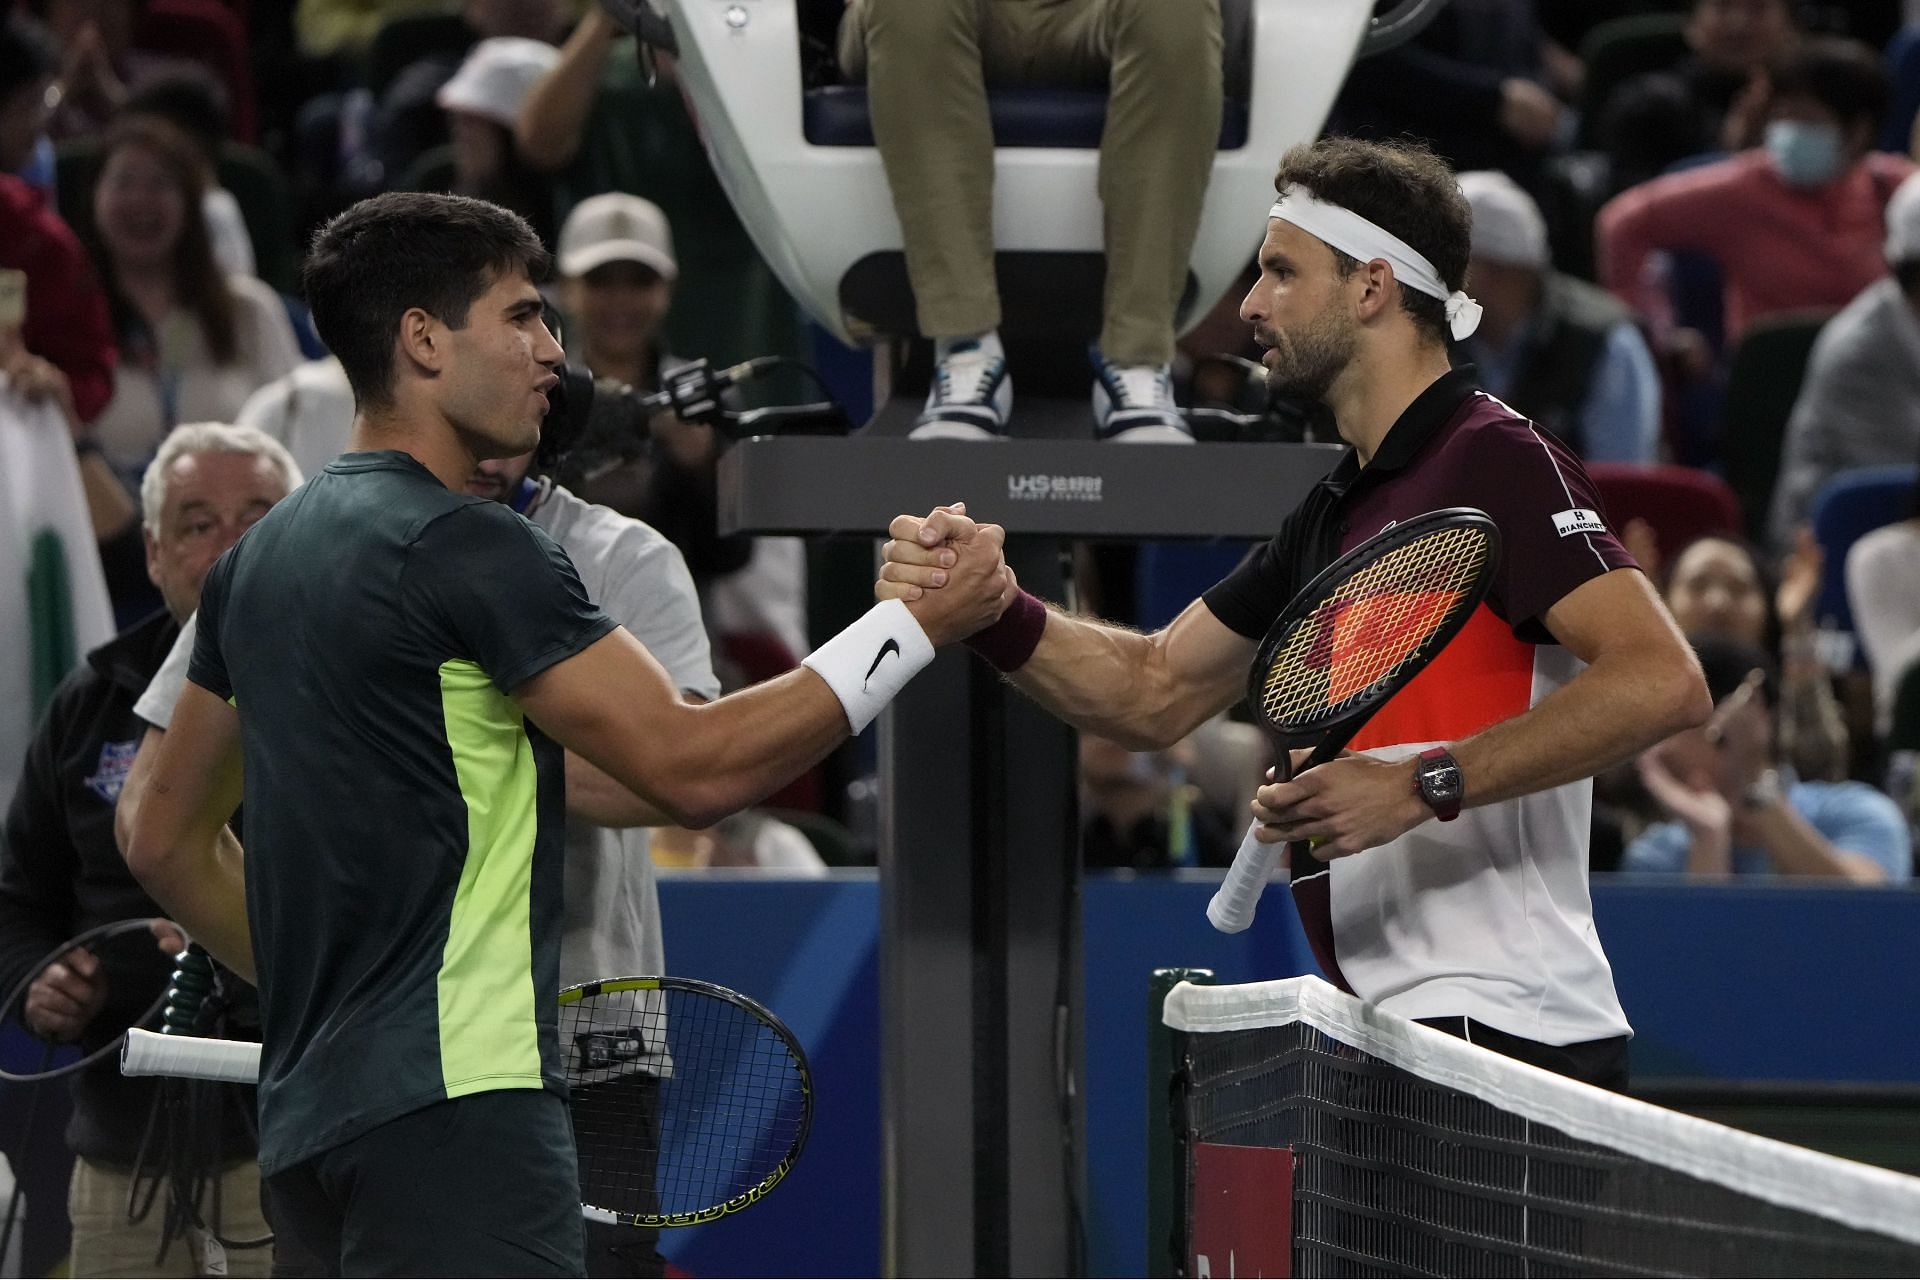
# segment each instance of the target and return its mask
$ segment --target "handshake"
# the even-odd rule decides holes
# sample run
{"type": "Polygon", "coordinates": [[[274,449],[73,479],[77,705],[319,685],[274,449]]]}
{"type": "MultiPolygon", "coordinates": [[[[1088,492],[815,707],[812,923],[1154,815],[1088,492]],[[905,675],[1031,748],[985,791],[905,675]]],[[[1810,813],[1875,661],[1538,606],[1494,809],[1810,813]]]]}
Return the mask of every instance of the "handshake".
{"type": "Polygon", "coordinates": [[[1005,529],[993,524],[978,524],[967,516],[964,502],[938,507],[926,518],[902,515],[892,520],[875,589],[877,600],[902,600],[935,647],[971,637],[994,624],[1020,594],[1015,575],[1004,559],[1005,529]]]}

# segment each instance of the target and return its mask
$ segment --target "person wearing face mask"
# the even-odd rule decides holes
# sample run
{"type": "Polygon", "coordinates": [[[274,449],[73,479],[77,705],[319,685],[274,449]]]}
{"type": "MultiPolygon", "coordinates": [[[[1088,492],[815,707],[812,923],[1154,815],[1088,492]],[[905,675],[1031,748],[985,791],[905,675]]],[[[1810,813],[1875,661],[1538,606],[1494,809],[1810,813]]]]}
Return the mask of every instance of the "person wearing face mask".
{"type": "Polygon", "coordinates": [[[1622,192],[1600,210],[1596,227],[1599,280],[1644,315],[1659,319],[1668,310],[1653,256],[1680,249],[1710,256],[1723,276],[1727,341],[1732,344],[1757,318],[1796,309],[1841,306],[1883,273],[1884,210],[1897,185],[1914,169],[1905,158],[1869,150],[1891,91],[1878,54],[1855,41],[1810,39],[1773,72],[1764,144],[1721,161],[1661,177],[1622,192]]]}
{"type": "Polygon", "coordinates": [[[1861,782],[1801,782],[1781,760],[1775,745],[1772,666],[1761,651],[1733,640],[1701,637],[1693,642],[1716,707],[1706,725],[1681,731],[1639,757],[1639,774],[1670,819],[1643,832],[1625,851],[1622,869],[1631,872],[1682,873],[1699,878],[1763,875],[1829,878],[1869,884],[1904,883],[1911,875],[1912,849],[1906,825],[1893,801],[1861,782]]]}

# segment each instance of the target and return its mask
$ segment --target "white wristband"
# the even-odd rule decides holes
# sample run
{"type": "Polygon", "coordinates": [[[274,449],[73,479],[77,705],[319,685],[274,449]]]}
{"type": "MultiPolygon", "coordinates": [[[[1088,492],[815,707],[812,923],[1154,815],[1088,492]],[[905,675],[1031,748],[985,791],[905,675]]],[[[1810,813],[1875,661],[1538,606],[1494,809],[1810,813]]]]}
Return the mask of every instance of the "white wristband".
{"type": "Polygon", "coordinates": [[[881,602],[802,661],[825,681],[841,703],[854,735],[863,731],[912,676],[929,664],[935,656],[934,646],[903,601],[892,599],[881,602]]]}

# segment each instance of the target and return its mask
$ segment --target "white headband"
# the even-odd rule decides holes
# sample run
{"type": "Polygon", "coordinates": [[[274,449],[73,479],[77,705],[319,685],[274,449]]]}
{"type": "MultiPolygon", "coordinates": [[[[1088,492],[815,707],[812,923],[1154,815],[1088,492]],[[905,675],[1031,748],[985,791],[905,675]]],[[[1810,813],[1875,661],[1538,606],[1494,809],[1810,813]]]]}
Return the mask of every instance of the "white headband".
{"type": "Polygon", "coordinates": [[[1467,339],[1478,327],[1482,312],[1480,305],[1463,291],[1449,291],[1427,258],[1377,224],[1344,207],[1323,201],[1298,185],[1291,186],[1271,208],[1268,217],[1285,220],[1337,250],[1362,262],[1384,258],[1402,285],[1443,301],[1450,330],[1455,340],[1467,339]]]}

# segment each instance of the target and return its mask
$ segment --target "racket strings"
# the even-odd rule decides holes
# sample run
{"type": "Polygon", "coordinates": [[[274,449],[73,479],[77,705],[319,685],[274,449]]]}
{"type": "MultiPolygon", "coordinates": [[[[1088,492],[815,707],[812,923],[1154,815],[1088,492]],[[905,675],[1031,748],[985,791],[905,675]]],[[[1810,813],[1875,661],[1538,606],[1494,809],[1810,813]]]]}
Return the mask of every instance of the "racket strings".
{"type": "Polygon", "coordinates": [[[1410,662],[1419,660],[1464,604],[1473,599],[1471,591],[1492,551],[1491,537],[1483,527],[1445,527],[1396,547],[1351,573],[1319,607],[1296,623],[1277,646],[1262,685],[1259,709],[1268,721],[1281,728],[1324,718],[1360,698],[1410,662]]]}
{"type": "Polygon", "coordinates": [[[767,1181],[791,1150],[803,1126],[807,1100],[802,1071],[782,1038],[749,1011],[726,1000],[678,989],[633,989],[604,992],[561,1007],[562,1044],[573,1089],[572,1107],[584,1203],[626,1216],[648,1218],[693,1214],[727,1203],[767,1181]]]}

